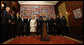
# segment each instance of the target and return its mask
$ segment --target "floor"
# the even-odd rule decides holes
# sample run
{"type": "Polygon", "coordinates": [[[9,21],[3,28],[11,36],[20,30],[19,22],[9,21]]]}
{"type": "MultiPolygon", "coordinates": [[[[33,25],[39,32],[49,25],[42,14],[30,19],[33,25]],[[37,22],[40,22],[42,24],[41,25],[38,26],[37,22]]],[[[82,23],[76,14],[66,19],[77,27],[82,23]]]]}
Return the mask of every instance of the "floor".
{"type": "Polygon", "coordinates": [[[44,41],[44,42],[40,40],[40,37],[42,36],[22,36],[14,38],[13,38],[3,43],[4,44],[83,44],[83,42],[69,37],[65,36],[48,36],[50,40],[51,41],[44,41]]]}

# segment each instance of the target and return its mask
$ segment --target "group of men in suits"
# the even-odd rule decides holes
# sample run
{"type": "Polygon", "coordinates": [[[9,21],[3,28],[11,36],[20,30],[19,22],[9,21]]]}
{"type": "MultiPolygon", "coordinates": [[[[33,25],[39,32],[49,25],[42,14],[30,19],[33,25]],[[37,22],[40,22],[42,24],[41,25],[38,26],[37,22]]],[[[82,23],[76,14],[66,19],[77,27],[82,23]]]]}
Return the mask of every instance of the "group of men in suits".
{"type": "MultiPolygon", "coordinates": [[[[57,18],[57,16],[54,18],[51,17],[49,20],[46,16],[47,20],[46,21],[47,23],[46,22],[47,25],[47,33],[50,35],[68,35],[68,31],[69,32],[66,25],[67,25],[67,22],[65,17],[60,13],[58,16],[57,18]]],[[[38,20],[37,18],[37,34],[41,34],[42,32],[42,25],[43,19],[42,18],[44,17],[40,16],[38,20]]]]}
{"type": "Polygon", "coordinates": [[[4,11],[2,8],[1,19],[1,42],[5,41],[13,37],[15,37],[17,29],[17,18],[15,14],[14,15],[14,11],[9,11],[11,10],[10,7],[6,7],[4,11]]]}
{"type": "MultiPolygon", "coordinates": [[[[10,7],[6,7],[6,9],[2,11],[1,18],[1,43],[7,40],[16,36],[16,35],[20,35],[18,36],[23,35],[21,36],[26,35],[30,35],[30,23],[31,19],[29,18],[24,19],[24,17],[20,17],[18,19],[16,15],[13,10],[10,14],[10,7]]],[[[57,18],[53,18],[47,19],[47,33],[51,35],[66,35],[67,34],[66,31],[66,26],[67,22],[66,24],[66,18],[64,16],[63,17],[61,13],[57,18]],[[65,32],[64,33],[64,31],[65,31],[65,32]]],[[[42,25],[43,19],[41,15],[40,17],[36,19],[37,23],[37,30],[36,34],[38,35],[42,34],[42,25]]]]}
{"type": "Polygon", "coordinates": [[[48,25],[49,23],[49,34],[52,35],[52,34],[55,35],[63,35],[68,34],[64,32],[68,29],[67,28],[66,23],[67,25],[66,18],[61,14],[59,15],[57,16],[59,17],[52,18],[50,19],[48,25]]]}
{"type": "Polygon", "coordinates": [[[18,33],[19,37],[21,34],[22,36],[25,35],[29,35],[30,33],[30,20],[32,19],[26,18],[28,19],[24,19],[24,17],[16,19],[18,20],[18,33]]]}
{"type": "Polygon", "coordinates": [[[20,18],[19,16],[18,19],[16,15],[13,10],[12,12],[10,8],[11,7],[6,7],[1,10],[2,11],[1,16],[1,43],[8,40],[9,39],[16,37],[18,35],[29,35],[30,25],[30,19],[28,18],[29,19],[25,19],[22,17],[20,18]],[[4,10],[3,11],[3,9],[4,9],[4,10]]]}

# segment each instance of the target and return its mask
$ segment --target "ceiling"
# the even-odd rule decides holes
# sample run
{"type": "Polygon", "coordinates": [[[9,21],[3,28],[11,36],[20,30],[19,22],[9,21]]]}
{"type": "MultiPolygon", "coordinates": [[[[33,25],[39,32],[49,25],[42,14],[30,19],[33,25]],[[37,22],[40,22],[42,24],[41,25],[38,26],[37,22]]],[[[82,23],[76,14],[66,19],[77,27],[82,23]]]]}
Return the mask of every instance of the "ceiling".
{"type": "Polygon", "coordinates": [[[60,1],[18,1],[20,5],[21,4],[31,4],[42,5],[55,5],[60,1]]]}

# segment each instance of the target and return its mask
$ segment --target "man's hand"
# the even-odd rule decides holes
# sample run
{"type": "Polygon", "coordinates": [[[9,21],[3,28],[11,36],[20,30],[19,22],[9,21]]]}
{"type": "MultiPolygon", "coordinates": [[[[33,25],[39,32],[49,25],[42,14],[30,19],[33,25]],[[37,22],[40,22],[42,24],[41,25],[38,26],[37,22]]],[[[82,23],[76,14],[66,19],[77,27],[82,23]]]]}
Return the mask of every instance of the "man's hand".
{"type": "Polygon", "coordinates": [[[11,24],[15,24],[13,21],[11,24]]]}
{"type": "Polygon", "coordinates": [[[40,23],[39,24],[40,26],[40,23]]]}
{"type": "Polygon", "coordinates": [[[53,24],[56,25],[56,23],[53,24]]]}
{"type": "Polygon", "coordinates": [[[8,23],[11,23],[11,20],[8,20],[8,23]]]}

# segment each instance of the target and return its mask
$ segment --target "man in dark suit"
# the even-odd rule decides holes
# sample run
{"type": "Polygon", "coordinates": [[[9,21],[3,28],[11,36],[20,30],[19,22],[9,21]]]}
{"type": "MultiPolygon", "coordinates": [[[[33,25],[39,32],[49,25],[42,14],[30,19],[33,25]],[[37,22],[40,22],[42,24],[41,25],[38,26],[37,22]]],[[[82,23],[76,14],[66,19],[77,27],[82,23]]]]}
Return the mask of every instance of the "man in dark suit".
{"type": "Polygon", "coordinates": [[[52,35],[53,33],[53,22],[54,20],[51,16],[51,19],[49,21],[49,34],[52,35]]]}
{"type": "Polygon", "coordinates": [[[50,35],[51,32],[50,31],[51,27],[49,26],[51,26],[50,19],[48,19],[48,28],[49,30],[48,34],[50,35]]]}
{"type": "Polygon", "coordinates": [[[36,27],[37,31],[36,34],[39,35],[40,34],[39,25],[39,19],[38,18],[36,19],[37,25],[37,29],[36,27]]]}
{"type": "MultiPolygon", "coordinates": [[[[18,16],[18,14],[17,14],[17,35],[20,36],[20,20],[21,20],[20,16],[18,16]]],[[[18,13],[18,12],[17,12],[18,13]]]]}
{"type": "Polygon", "coordinates": [[[57,35],[58,33],[58,22],[56,21],[58,21],[55,15],[53,22],[53,31],[54,35],[57,35]]]}
{"type": "Polygon", "coordinates": [[[41,15],[39,18],[38,28],[39,26],[38,30],[39,28],[39,34],[42,35],[42,29],[43,17],[41,15]]]}
{"type": "Polygon", "coordinates": [[[49,41],[49,38],[47,33],[48,31],[48,20],[46,16],[43,16],[42,27],[42,29],[41,34],[42,32],[41,37],[41,41],[49,41]]]}
{"type": "Polygon", "coordinates": [[[24,24],[25,26],[23,15],[22,18],[19,19],[20,23],[20,26],[19,35],[22,35],[23,37],[24,33],[24,24]]]}
{"type": "Polygon", "coordinates": [[[49,35],[49,23],[50,19],[48,17],[47,19],[47,32],[49,35]]]}
{"type": "Polygon", "coordinates": [[[11,31],[12,37],[15,37],[17,34],[17,18],[15,13],[14,12],[13,10],[11,16],[12,17],[11,22],[11,31]]]}
{"type": "Polygon", "coordinates": [[[25,20],[25,35],[29,35],[30,33],[30,19],[28,18],[26,19],[25,20]]]}
{"type": "Polygon", "coordinates": [[[9,16],[8,14],[8,21],[9,19],[8,28],[8,36],[7,34],[8,39],[11,39],[12,37],[12,32],[11,34],[12,31],[11,19],[12,21],[11,12],[9,16]]]}
{"type": "Polygon", "coordinates": [[[59,22],[59,33],[62,35],[66,34],[63,32],[66,30],[66,26],[67,22],[66,24],[66,18],[60,13],[58,18],[59,22]]]}
{"type": "Polygon", "coordinates": [[[8,15],[11,15],[9,14],[10,8],[11,7],[6,7],[6,9],[1,15],[1,43],[9,39],[7,38],[8,30],[8,23],[10,23],[10,20],[8,19],[8,15]]]}

